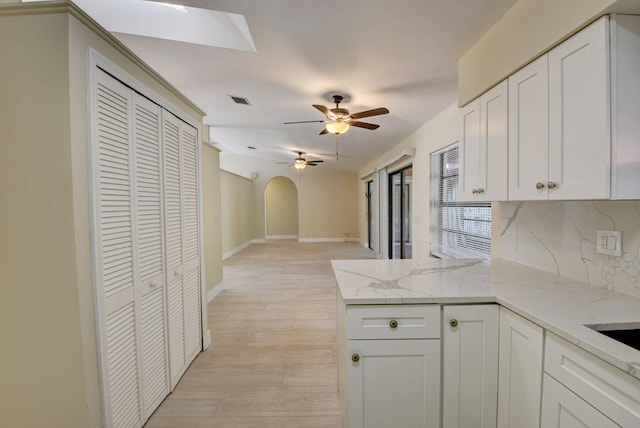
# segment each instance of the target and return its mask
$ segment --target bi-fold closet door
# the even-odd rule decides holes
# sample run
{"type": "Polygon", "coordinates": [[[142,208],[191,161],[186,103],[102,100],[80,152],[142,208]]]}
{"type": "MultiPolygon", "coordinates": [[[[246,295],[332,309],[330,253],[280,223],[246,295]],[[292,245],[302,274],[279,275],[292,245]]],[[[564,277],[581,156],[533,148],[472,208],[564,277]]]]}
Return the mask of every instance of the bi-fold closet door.
{"type": "Polygon", "coordinates": [[[92,149],[94,172],[94,248],[98,327],[106,424],[112,427],[140,427],[168,394],[201,348],[201,337],[197,130],[103,71],[96,68],[93,98],[94,140],[92,149]]]}

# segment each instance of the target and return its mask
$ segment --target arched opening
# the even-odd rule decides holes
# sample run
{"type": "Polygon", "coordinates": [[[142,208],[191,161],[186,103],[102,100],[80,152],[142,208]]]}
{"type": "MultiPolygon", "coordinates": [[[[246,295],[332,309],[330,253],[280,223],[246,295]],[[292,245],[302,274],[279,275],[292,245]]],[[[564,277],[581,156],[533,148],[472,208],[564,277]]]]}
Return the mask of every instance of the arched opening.
{"type": "Polygon", "coordinates": [[[267,183],[265,190],[265,234],[267,239],[298,239],[298,194],[297,189],[293,181],[288,178],[280,176],[272,179],[267,183]]]}

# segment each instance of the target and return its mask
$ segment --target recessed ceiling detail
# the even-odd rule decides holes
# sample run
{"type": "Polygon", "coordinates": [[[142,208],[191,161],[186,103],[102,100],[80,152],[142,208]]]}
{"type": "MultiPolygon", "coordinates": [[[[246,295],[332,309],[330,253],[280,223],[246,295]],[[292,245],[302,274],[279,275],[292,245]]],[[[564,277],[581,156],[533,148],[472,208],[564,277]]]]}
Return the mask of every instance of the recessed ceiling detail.
{"type": "MultiPolygon", "coordinates": [[[[212,10],[151,1],[129,0],[73,0],[79,6],[101,25],[110,32],[134,35],[208,46],[224,48],[250,52],[257,52],[245,18],[240,14],[221,12],[212,10]]],[[[41,0],[22,0],[22,2],[43,1],[41,0]]]]}

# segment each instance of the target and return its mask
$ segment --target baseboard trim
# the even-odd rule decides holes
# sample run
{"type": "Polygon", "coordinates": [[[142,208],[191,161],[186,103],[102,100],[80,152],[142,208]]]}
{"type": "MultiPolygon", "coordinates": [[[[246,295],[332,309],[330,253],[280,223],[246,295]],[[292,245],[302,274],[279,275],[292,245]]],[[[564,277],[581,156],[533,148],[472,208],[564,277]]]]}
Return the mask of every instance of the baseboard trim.
{"type": "Polygon", "coordinates": [[[224,283],[222,282],[218,284],[213,288],[207,292],[207,303],[209,303],[219,294],[224,290],[224,283]]]}
{"type": "Polygon", "coordinates": [[[300,238],[299,237],[298,242],[303,243],[327,243],[348,242],[359,242],[361,241],[357,238],[300,238]]]}
{"type": "Polygon", "coordinates": [[[268,240],[294,240],[298,239],[298,235],[267,235],[266,238],[268,240]]]}
{"type": "Polygon", "coordinates": [[[225,260],[244,249],[253,243],[251,242],[253,241],[247,241],[239,246],[223,254],[223,260],[225,260]]]}

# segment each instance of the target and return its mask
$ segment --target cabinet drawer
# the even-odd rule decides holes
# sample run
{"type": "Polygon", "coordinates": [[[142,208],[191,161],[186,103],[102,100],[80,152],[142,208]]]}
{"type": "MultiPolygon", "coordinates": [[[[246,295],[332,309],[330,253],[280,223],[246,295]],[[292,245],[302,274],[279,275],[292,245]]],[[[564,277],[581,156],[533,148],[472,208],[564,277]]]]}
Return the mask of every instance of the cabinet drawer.
{"type": "Polygon", "coordinates": [[[640,380],[620,370],[552,333],[548,333],[546,338],[545,371],[590,404],[619,425],[625,427],[640,427],[640,380]]]}
{"type": "Polygon", "coordinates": [[[407,339],[440,338],[440,305],[368,305],[366,306],[351,306],[347,307],[346,325],[347,339],[407,339]]]}

